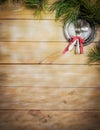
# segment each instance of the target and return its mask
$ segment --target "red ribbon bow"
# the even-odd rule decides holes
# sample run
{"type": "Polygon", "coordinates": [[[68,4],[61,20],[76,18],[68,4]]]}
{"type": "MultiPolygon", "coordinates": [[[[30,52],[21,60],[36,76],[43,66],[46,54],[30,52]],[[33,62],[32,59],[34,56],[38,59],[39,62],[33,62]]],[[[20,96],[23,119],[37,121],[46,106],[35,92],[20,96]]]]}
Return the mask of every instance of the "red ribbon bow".
{"type": "Polygon", "coordinates": [[[83,43],[86,41],[79,36],[75,36],[73,37],[72,37],[70,41],[68,46],[64,49],[62,53],[64,54],[68,51],[69,47],[75,40],[79,40],[80,48],[80,54],[83,54],[83,43]]]}

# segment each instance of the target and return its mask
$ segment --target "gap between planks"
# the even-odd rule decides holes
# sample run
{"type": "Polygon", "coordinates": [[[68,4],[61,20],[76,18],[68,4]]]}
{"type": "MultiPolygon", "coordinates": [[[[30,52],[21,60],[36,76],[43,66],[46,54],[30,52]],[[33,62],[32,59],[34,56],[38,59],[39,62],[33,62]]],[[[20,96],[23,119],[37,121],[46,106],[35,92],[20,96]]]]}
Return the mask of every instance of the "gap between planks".
{"type": "Polygon", "coordinates": [[[76,65],[85,66],[83,65],[88,66],[96,66],[94,65],[99,66],[100,64],[64,64],[58,63],[60,64],[54,63],[0,63],[0,65],[53,65],[51,66],[56,65],[64,65],[71,66],[69,65],[74,66],[78,66],[76,65]]]}
{"type": "MultiPolygon", "coordinates": [[[[48,88],[52,88],[63,89],[67,89],[74,88],[78,89],[83,88],[91,89],[95,88],[96,89],[100,89],[100,87],[59,87],[53,86],[55,87],[49,87],[48,88]]],[[[36,86],[38,87],[34,86],[36,87],[32,86],[0,86],[0,88],[4,88],[3,87],[7,88],[11,88],[18,87],[16,88],[20,87],[24,88],[22,87],[27,88],[27,87],[30,88],[28,87],[32,88],[30,87],[39,88],[47,88],[47,87],[45,87],[41,86],[43,87],[36,86]]]]}
{"type": "Polygon", "coordinates": [[[66,112],[64,111],[69,112],[100,112],[100,109],[61,109],[63,110],[55,109],[44,109],[46,110],[42,109],[0,109],[0,111],[59,111],[62,112],[62,111],[66,112]]]}

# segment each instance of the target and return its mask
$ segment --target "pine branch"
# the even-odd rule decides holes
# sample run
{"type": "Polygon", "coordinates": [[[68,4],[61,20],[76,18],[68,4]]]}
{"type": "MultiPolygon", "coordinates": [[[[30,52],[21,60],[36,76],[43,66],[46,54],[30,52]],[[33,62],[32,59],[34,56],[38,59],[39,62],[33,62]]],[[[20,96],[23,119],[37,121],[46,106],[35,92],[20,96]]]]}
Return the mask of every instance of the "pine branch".
{"type": "Polygon", "coordinates": [[[56,16],[55,14],[56,19],[62,19],[66,22],[67,21],[74,21],[78,19],[80,17],[81,17],[87,20],[87,21],[91,21],[95,23],[96,24],[100,24],[100,0],[57,0],[57,1],[53,3],[50,7],[50,11],[54,12],[55,10],[56,16]]]}
{"type": "Polygon", "coordinates": [[[79,9],[79,6],[77,1],[72,0],[68,1],[70,0],[59,0],[55,2],[50,6],[50,11],[53,12],[55,11],[56,15],[57,16],[55,16],[57,20],[60,18],[64,20],[65,21],[70,20],[68,21],[72,21],[76,20],[77,17],[79,12],[78,13],[79,9]]]}
{"type": "Polygon", "coordinates": [[[30,8],[34,9],[34,15],[38,16],[39,15],[40,15],[42,11],[45,11],[48,1],[49,0],[24,0],[25,5],[30,8]]]}
{"type": "Polygon", "coordinates": [[[98,0],[87,0],[83,1],[85,0],[80,0],[80,15],[85,19],[89,21],[92,21],[96,24],[100,24],[100,10],[99,12],[100,8],[100,1],[98,0]]]}
{"type": "Polygon", "coordinates": [[[99,62],[100,62],[100,40],[98,44],[97,44],[89,51],[87,57],[88,55],[88,63],[99,62]]]}

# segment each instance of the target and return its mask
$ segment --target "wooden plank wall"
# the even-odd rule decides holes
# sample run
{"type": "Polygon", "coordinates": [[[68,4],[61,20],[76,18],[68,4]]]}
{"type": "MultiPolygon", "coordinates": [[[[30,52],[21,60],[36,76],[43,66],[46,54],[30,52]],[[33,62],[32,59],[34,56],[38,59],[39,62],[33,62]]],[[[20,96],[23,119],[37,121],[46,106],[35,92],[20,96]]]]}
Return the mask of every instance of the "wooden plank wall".
{"type": "Polygon", "coordinates": [[[33,11],[29,10],[24,7],[21,7],[18,9],[11,7],[6,6],[6,10],[2,5],[0,8],[0,130],[100,130],[100,65],[97,63],[90,65],[87,64],[87,53],[89,49],[99,40],[100,33],[98,27],[96,30],[97,34],[92,44],[88,46],[84,47],[84,55],[76,55],[74,50],[63,55],[62,56],[62,51],[66,46],[68,44],[64,36],[63,31],[63,24],[55,21],[54,14],[44,14],[40,20],[36,19],[33,15],[33,11]]]}

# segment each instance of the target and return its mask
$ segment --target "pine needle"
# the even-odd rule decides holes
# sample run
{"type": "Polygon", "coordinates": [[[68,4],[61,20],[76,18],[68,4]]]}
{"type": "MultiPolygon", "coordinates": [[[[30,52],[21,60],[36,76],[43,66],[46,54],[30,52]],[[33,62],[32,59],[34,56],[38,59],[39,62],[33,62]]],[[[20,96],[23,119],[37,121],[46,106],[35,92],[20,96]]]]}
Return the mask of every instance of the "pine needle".
{"type": "Polygon", "coordinates": [[[41,15],[42,12],[45,11],[47,6],[48,0],[24,0],[26,6],[33,9],[34,11],[34,16],[38,16],[41,15]]]}
{"type": "Polygon", "coordinates": [[[79,8],[77,1],[69,0],[71,1],[67,0],[59,0],[55,2],[51,5],[50,10],[51,11],[53,12],[54,10],[56,14],[55,18],[56,16],[56,19],[59,19],[60,18],[64,20],[64,21],[71,20],[69,21],[73,21],[77,18],[78,14],[79,8]]]}
{"type": "Polygon", "coordinates": [[[92,21],[96,24],[100,24],[100,0],[80,0],[81,4],[80,5],[80,15],[85,19],[91,22],[92,21]]]}
{"type": "Polygon", "coordinates": [[[58,19],[62,19],[66,22],[67,21],[74,21],[78,19],[80,17],[81,17],[87,20],[87,21],[91,21],[95,23],[96,24],[100,24],[100,0],[58,0],[54,2],[50,7],[50,11],[54,12],[55,10],[55,18],[58,19]]]}
{"type": "Polygon", "coordinates": [[[88,63],[99,62],[100,62],[100,40],[98,45],[97,43],[93,48],[90,48],[92,49],[88,52],[88,56],[87,54],[88,58],[88,63]]]}

